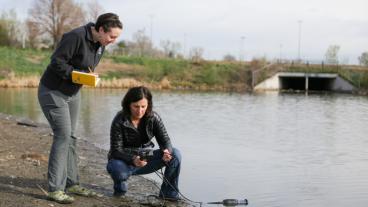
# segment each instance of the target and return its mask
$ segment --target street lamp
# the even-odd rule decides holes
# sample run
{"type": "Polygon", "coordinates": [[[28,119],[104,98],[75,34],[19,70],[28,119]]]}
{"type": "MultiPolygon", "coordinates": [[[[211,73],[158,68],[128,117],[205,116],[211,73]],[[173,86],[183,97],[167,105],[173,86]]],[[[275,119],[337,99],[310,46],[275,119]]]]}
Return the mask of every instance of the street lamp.
{"type": "Polygon", "coordinates": [[[240,52],[239,57],[239,61],[243,61],[244,57],[244,42],[245,36],[241,36],[240,38],[241,38],[240,52]]]}
{"type": "Polygon", "coordinates": [[[186,56],[186,46],[187,42],[186,44],[187,40],[187,35],[188,34],[184,33],[183,46],[183,56],[185,60],[186,56]]]}
{"type": "Polygon", "coordinates": [[[279,46],[279,51],[280,49],[279,54],[279,62],[282,63],[282,49],[283,45],[281,43],[279,46]]]}
{"type": "Polygon", "coordinates": [[[298,60],[296,61],[301,62],[301,32],[302,20],[298,20],[298,60]]]}
{"type": "Polygon", "coordinates": [[[152,45],[153,45],[153,21],[154,15],[152,14],[149,15],[150,19],[150,37],[152,45]]]}

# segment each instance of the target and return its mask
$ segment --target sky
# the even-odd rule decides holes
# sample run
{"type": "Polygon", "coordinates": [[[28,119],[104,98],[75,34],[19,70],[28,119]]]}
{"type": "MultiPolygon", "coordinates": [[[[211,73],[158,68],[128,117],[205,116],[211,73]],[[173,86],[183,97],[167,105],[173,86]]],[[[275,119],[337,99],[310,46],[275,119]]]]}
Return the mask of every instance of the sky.
{"type": "MultiPolygon", "coordinates": [[[[263,57],[270,59],[296,59],[300,56],[304,60],[312,62],[319,62],[323,60],[328,47],[332,45],[340,45],[339,57],[340,63],[353,64],[358,64],[358,58],[363,52],[368,51],[368,0],[363,0],[97,0],[105,12],[113,12],[119,15],[124,25],[124,30],[119,40],[132,40],[133,33],[144,28],[147,35],[152,38],[155,46],[160,48],[160,41],[167,40],[181,43],[181,51],[187,56],[191,48],[203,48],[205,59],[221,60],[226,54],[230,54],[239,59],[246,60],[263,57]]],[[[0,0],[1,7],[0,11],[6,11],[14,8],[20,19],[25,18],[34,0],[0,0]]],[[[83,4],[89,0],[75,0],[83,4]]]]}

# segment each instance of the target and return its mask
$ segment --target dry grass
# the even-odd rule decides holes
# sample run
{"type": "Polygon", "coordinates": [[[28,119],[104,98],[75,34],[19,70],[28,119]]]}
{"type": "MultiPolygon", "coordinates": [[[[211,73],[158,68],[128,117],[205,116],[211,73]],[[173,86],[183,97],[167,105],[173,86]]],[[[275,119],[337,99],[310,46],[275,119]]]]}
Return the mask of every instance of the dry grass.
{"type": "Polygon", "coordinates": [[[144,85],[150,88],[155,89],[173,89],[173,87],[171,85],[169,80],[165,77],[158,83],[157,82],[151,83],[139,81],[133,78],[125,78],[117,79],[115,78],[107,80],[101,80],[100,84],[97,86],[100,88],[127,88],[144,85]]]}
{"type": "MultiPolygon", "coordinates": [[[[169,80],[166,77],[163,79],[158,83],[151,83],[143,82],[136,80],[132,78],[124,78],[118,79],[114,78],[108,80],[102,79],[99,85],[98,84],[98,88],[128,88],[136,86],[144,85],[155,89],[172,89],[171,85],[169,80]]],[[[5,88],[27,88],[38,87],[40,78],[39,76],[15,77],[17,76],[9,76],[5,79],[0,80],[0,87],[5,88]]]]}
{"type": "Polygon", "coordinates": [[[30,55],[25,58],[25,59],[30,62],[35,64],[39,64],[43,61],[44,57],[39,55],[30,55]]]}
{"type": "Polygon", "coordinates": [[[12,76],[5,79],[0,80],[0,87],[7,88],[27,87],[38,87],[39,82],[40,78],[39,76],[35,76],[19,77],[12,76]]]}
{"type": "Polygon", "coordinates": [[[106,80],[102,79],[98,87],[103,88],[127,88],[142,85],[142,83],[141,82],[136,80],[132,78],[124,78],[120,79],[112,78],[114,79],[106,80]]]}
{"type": "Polygon", "coordinates": [[[115,63],[110,59],[109,59],[105,58],[107,59],[102,59],[98,66],[97,67],[97,73],[100,74],[106,74],[107,72],[111,72],[122,71],[129,72],[131,71],[136,73],[138,71],[144,70],[143,66],[137,65],[131,65],[120,63],[115,63]]]}
{"type": "MultiPolygon", "coordinates": [[[[247,87],[243,84],[238,84],[240,85],[235,84],[224,86],[217,85],[213,86],[209,86],[205,84],[195,85],[188,83],[186,84],[185,82],[176,84],[174,87],[169,78],[165,77],[159,82],[145,82],[139,81],[133,78],[127,78],[115,79],[117,78],[109,79],[102,79],[97,88],[129,88],[143,85],[155,90],[173,90],[177,89],[186,90],[211,91],[244,91],[247,87]]],[[[0,87],[5,88],[34,88],[38,87],[40,76],[18,77],[13,76],[6,79],[0,80],[0,87]]],[[[89,87],[88,85],[84,87],[89,87]]]]}

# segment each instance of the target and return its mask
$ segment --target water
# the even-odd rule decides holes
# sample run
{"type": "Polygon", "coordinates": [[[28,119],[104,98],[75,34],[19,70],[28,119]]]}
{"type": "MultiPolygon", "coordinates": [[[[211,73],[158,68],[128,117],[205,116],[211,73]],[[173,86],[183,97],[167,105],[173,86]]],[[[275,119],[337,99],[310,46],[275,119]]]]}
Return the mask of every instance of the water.
{"type": "MultiPolygon", "coordinates": [[[[275,93],[253,94],[154,92],[154,109],[160,113],[175,146],[183,152],[183,165],[180,184],[182,192],[191,199],[202,201],[218,201],[226,198],[249,199],[249,206],[309,207],[342,206],[366,207],[368,202],[368,140],[366,136],[368,132],[368,97],[336,94],[279,94],[275,93]]],[[[115,114],[120,108],[120,102],[126,90],[84,90],[82,96],[83,100],[79,129],[80,136],[108,150],[110,124],[115,114]]],[[[40,122],[46,122],[38,106],[35,89],[0,89],[0,108],[1,112],[24,116],[40,122]]]]}

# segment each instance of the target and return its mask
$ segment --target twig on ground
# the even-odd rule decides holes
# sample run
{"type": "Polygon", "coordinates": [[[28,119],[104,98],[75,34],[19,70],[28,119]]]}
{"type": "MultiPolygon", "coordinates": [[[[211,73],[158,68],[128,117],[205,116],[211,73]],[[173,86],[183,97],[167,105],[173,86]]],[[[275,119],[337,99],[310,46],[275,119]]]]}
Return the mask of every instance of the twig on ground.
{"type": "Polygon", "coordinates": [[[44,194],[47,196],[48,194],[38,183],[37,186],[43,193],[44,194]]]}

